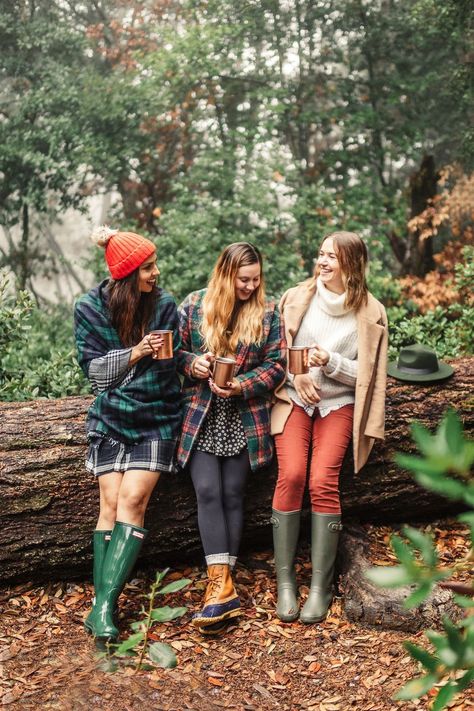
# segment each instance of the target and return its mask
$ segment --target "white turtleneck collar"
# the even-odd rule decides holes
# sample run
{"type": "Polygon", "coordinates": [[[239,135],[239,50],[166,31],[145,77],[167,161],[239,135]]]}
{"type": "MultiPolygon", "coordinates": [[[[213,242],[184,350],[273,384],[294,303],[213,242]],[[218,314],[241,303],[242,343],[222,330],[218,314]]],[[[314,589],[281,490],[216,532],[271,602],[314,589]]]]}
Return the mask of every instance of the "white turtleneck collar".
{"type": "Polygon", "coordinates": [[[327,313],[333,316],[341,316],[346,314],[352,310],[345,307],[346,292],[341,294],[337,294],[327,289],[319,277],[317,279],[317,297],[319,301],[320,308],[327,313]]]}

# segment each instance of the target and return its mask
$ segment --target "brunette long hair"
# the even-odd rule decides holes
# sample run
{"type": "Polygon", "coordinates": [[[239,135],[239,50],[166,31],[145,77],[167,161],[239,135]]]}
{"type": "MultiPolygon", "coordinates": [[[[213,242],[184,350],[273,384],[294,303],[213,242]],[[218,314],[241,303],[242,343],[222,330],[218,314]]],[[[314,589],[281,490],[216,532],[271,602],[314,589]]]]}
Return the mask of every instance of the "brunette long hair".
{"type": "Polygon", "coordinates": [[[136,345],[144,336],[150,324],[160,289],[155,285],[150,293],[141,293],[138,286],[139,278],[139,267],[127,276],[118,280],[110,279],[108,287],[108,308],[112,325],[116,330],[123,345],[127,347],[136,345]]]}
{"type": "Polygon", "coordinates": [[[216,355],[235,354],[239,342],[247,345],[260,342],[263,334],[263,318],[265,310],[265,287],[262,271],[260,283],[247,301],[241,303],[235,296],[235,282],[238,270],[242,267],[258,263],[262,270],[262,257],[258,248],[247,242],[238,242],[230,245],[223,250],[213,270],[203,301],[203,316],[201,331],[206,349],[216,355]]]}
{"type": "MultiPolygon", "coordinates": [[[[334,247],[342,272],[342,277],[346,293],[345,306],[350,309],[358,310],[363,304],[367,303],[368,293],[368,289],[366,279],[366,270],[368,262],[368,252],[365,243],[357,233],[342,231],[327,234],[322,241],[321,246],[327,238],[332,239],[334,247]]],[[[319,269],[316,264],[314,277],[319,276],[319,269]]]]}

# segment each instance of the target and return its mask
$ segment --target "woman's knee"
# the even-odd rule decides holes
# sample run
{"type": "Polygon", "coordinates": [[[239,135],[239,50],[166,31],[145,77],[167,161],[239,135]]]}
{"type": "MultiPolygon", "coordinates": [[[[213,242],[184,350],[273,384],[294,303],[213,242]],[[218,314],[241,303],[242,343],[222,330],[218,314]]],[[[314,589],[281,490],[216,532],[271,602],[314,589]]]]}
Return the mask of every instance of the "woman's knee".
{"type": "Polygon", "coordinates": [[[273,498],[273,508],[282,511],[291,511],[301,509],[306,479],[305,472],[303,476],[299,475],[293,476],[292,475],[281,477],[279,476],[273,498]]]}
{"type": "Polygon", "coordinates": [[[130,490],[120,491],[119,499],[117,505],[123,510],[125,510],[134,514],[144,514],[146,509],[149,497],[148,492],[130,490]]]}
{"type": "Polygon", "coordinates": [[[204,480],[193,480],[196,496],[199,505],[207,505],[211,504],[215,502],[221,498],[220,491],[211,482],[204,480]]]}
{"type": "Polygon", "coordinates": [[[118,501],[119,492],[117,488],[117,490],[101,491],[100,500],[100,513],[108,519],[115,520],[116,516],[118,501]]]}
{"type": "Polygon", "coordinates": [[[223,497],[225,509],[228,511],[237,511],[243,509],[244,487],[232,487],[224,490],[224,495],[223,497]]]}
{"type": "Polygon", "coordinates": [[[340,502],[339,479],[339,470],[335,471],[331,470],[327,476],[311,477],[310,482],[309,491],[310,495],[311,507],[313,512],[330,513],[339,513],[341,509],[340,502]]]}
{"type": "Polygon", "coordinates": [[[277,488],[283,491],[287,491],[304,492],[306,481],[306,468],[296,466],[291,468],[280,469],[278,475],[277,488]]]}

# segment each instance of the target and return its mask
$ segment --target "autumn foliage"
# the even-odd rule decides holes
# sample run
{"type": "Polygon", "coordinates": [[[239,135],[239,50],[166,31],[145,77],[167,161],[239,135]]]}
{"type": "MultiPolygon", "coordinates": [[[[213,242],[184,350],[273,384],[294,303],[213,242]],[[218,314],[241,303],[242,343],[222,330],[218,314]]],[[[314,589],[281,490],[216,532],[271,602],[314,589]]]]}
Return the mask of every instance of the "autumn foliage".
{"type": "Polygon", "coordinates": [[[410,232],[418,231],[420,241],[432,238],[441,238],[446,235],[450,237],[441,251],[433,256],[436,267],[422,278],[410,275],[399,280],[402,290],[402,301],[411,300],[423,314],[439,306],[446,308],[454,304],[472,304],[474,299],[472,291],[457,283],[458,279],[455,270],[457,265],[466,264],[465,246],[474,245],[474,174],[467,175],[463,173],[459,166],[447,166],[442,172],[440,182],[441,192],[432,199],[428,207],[420,214],[409,221],[407,227],[410,232]]]}

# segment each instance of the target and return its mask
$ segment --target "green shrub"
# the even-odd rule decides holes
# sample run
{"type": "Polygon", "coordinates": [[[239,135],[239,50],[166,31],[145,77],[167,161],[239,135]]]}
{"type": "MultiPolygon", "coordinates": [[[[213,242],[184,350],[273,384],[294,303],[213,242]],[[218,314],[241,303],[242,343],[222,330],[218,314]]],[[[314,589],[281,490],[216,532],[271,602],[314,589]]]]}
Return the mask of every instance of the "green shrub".
{"type": "Polygon", "coordinates": [[[72,308],[64,305],[50,306],[40,309],[27,292],[21,292],[16,295],[9,294],[5,279],[0,285],[0,351],[1,355],[0,376],[0,399],[10,401],[19,401],[42,397],[53,398],[90,392],[90,388],[77,363],[72,328],[72,308]]]}
{"type": "Polygon", "coordinates": [[[403,529],[404,539],[396,535],[391,538],[391,545],[398,559],[398,565],[372,568],[365,574],[373,583],[381,587],[392,588],[409,585],[410,593],[405,601],[406,608],[415,607],[424,601],[439,582],[444,580],[444,586],[463,593],[455,595],[455,601],[467,614],[456,624],[446,617],[442,618],[443,633],[427,629],[426,636],[433,648],[429,650],[407,641],[404,645],[412,658],[419,662],[424,675],[409,681],[398,693],[396,698],[400,700],[417,699],[441,683],[431,711],[442,711],[456,695],[469,687],[474,681],[474,588],[472,581],[467,585],[446,582],[455,572],[461,570],[472,571],[474,558],[474,482],[472,476],[472,467],[474,463],[474,443],[464,435],[461,422],[455,411],[450,410],[445,415],[436,432],[432,434],[417,422],[412,425],[412,435],[422,456],[398,454],[395,461],[402,467],[408,470],[419,484],[428,490],[455,501],[462,502],[469,510],[457,518],[470,527],[471,549],[466,559],[457,562],[450,568],[442,568],[439,564],[437,552],[430,536],[408,526],[403,529]]]}

